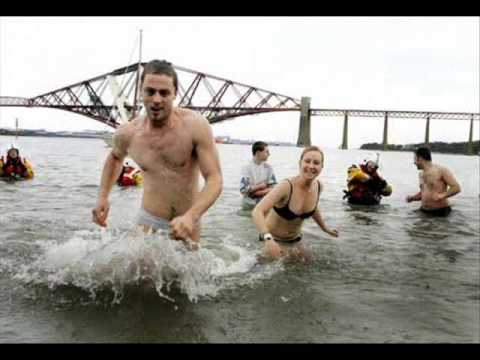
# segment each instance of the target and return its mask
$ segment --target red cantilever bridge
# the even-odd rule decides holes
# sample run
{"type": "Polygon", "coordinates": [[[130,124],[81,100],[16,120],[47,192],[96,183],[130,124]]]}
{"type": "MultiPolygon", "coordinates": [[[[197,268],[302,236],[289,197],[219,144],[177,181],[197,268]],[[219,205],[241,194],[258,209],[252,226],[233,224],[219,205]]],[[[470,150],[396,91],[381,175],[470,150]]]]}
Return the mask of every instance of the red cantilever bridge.
{"type": "MultiPolygon", "coordinates": [[[[342,148],[348,148],[348,116],[363,117],[384,117],[383,145],[387,148],[388,118],[413,118],[426,120],[425,143],[429,143],[429,132],[430,120],[436,119],[457,120],[470,120],[469,143],[473,138],[473,120],[480,121],[480,113],[399,111],[385,110],[325,109],[310,109],[310,98],[297,99],[278,93],[174,65],[178,75],[178,106],[198,111],[208,119],[211,124],[241,116],[271,112],[292,111],[300,111],[300,123],[297,145],[310,145],[310,116],[341,116],[344,120],[344,124],[342,148]]],[[[121,112],[131,114],[139,109],[133,109],[139,64],[133,64],[105,74],[30,98],[0,96],[0,106],[21,107],[38,107],[58,109],[72,112],[83,115],[115,128],[120,125],[121,112]],[[116,95],[111,91],[112,87],[117,89],[116,95]],[[125,99],[119,106],[118,98],[125,99]],[[118,108],[123,105],[124,109],[118,108]]]]}

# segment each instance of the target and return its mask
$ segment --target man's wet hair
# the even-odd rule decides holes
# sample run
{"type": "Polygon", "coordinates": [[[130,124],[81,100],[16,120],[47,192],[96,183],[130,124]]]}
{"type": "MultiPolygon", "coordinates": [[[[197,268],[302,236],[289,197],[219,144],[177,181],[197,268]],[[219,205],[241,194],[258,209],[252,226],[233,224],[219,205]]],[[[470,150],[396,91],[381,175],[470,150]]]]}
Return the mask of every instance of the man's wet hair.
{"type": "Polygon", "coordinates": [[[430,161],[432,160],[431,153],[430,149],[427,147],[420,147],[415,150],[415,155],[418,157],[420,157],[428,161],[430,161]]]}
{"type": "Polygon", "coordinates": [[[262,151],[266,148],[264,147],[268,147],[268,144],[266,142],[260,141],[256,141],[258,142],[253,143],[252,148],[252,154],[255,155],[257,151],[262,151]]]}
{"type": "Polygon", "coordinates": [[[178,87],[178,77],[176,72],[171,63],[167,61],[154,59],[147,63],[144,68],[143,72],[141,76],[141,83],[143,84],[146,75],[148,74],[167,75],[173,79],[173,84],[175,89],[175,93],[177,93],[178,87]]]}

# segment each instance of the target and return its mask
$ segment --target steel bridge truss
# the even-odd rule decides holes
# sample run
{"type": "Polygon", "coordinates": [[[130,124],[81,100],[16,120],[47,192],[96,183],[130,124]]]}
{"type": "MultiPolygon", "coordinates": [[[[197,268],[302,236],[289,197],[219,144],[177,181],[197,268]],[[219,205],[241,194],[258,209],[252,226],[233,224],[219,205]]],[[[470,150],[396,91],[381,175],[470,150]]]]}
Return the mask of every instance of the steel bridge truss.
{"type": "Polygon", "coordinates": [[[343,109],[345,110],[333,109],[311,109],[310,112],[311,116],[329,116],[334,117],[338,116],[365,117],[379,117],[383,118],[387,116],[391,118],[433,119],[450,120],[480,120],[480,113],[449,112],[409,111],[383,110],[351,110],[343,109]]]}
{"type": "MultiPolygon", "coordinates": [[[[31,98],[11,97],[0,97],[0,106],[31,107],[39,107],[61,109],[83,115],[99,121],[114,128],[121,123],[122,113],[129,117],[141,109],[141,97],[134,109],[135,92],[139,72],[142,67],[137,64],[133,64],[105,74],[31,98]],[[126,101],[117,102],[120,97],[126,101]],[[116,95],[112,88],[118,89],[116,95]]],[[[247,85],[204,73],[173,65],[178,75],[178,90],[176,100],[176,105],[198,111],[212,123],[218,122],[244,115],[249,115],[269,112],[292,111],[300,111],[300,100],[256,87],[247,85]]],[[[439,112],[413,111],[331,109],[309,109],[310,116],[377,117],[434,119],[455,120],[480,120],[480,113],[439,112]]]]}
{"type": "MultiPolygon", "coordinates": [[[[141,68],[136,63],[105,74],[31,98],[9,97],[0,97],[0,106],[12,106],[53,108],[69,111],[89,117],[115,128],[121,123],[121,111],[125,110],[130,117],[134,111],[140,110],[140,106],[134,107],[135,90],[138,79],[137,74],[141,68]],[[111,80],[118,84],[119,94],[115,95],[111,90],[111,80]],[[126,100],[122,103],[125,109],[119,109],[116,99],[120,96],[126,100]]],[[[173,65],[178,75],[178,88],[176,100],[177,105],[183,107],[198,111],[212,123],[240,116],[267,112],[284,111],[300,111],[300,101],[291,97],[218,77],[178,66],[173,65]]]]}

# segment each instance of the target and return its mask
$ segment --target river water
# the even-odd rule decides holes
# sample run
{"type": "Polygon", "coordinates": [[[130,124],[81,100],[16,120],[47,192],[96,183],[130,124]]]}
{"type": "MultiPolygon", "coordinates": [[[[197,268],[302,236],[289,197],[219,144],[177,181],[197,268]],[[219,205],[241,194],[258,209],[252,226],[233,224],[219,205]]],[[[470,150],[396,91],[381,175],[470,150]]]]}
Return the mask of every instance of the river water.
{"type": "MultiPolygon", "coordinates": [[[[309,219],[304,225],[306,246],[314,253],[310,263],[267,261],[261,257],[261,246],[249,214],[241,211],[238,187],[240,166],[251,158],[250,147],[243,145],[218,145],[224,176],[224,191],[219,199],[203,218],[202,249],[194,253],[186,252],[177,242],[167,241],[161,234],[144,236],[134,231],[134,219],[140,204],[141,188],[113,189],[108,229],[101,229],[91,222],[91,210],[95,203],[102,166],[109,149],[101,139],[20,137],[17,143],[35,168],[36,176],[32,181],[0,184],[0,342],[310,342],[480,342],[480,255],[479,156],[433,154],[433,161],[451,168],[462,186],[462,192],[451,199],[453,210],[449,218],[429,218],[417,211],[419,203],[405,203],[405,195],[418,192],[418,173],[413,163],[413,154],[405,152],[381,152],[381,173],[393,187],[393,194],[375,208],[350,207],[342,198],[347,166],[359,161],[366,151],[325,149],[325,168],[320,176],[325,188],[319,203],[326,223],[339,230],[339,238],[328,237],[309,219]]],[[[272,146],[270,159],[279,180],[296,174],[300,148],[272,146]]],[[[0,136],[0,148],[4,151],[12,139],[0,136]]]]}

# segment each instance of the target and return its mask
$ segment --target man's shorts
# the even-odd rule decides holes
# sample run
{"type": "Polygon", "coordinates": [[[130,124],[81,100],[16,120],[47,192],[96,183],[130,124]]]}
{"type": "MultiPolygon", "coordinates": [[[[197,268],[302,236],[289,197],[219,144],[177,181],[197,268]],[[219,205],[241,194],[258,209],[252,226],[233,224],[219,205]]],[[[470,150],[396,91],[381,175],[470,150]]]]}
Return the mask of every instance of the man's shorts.
{"type": "Polygon", "coordinates": [[[421,211],[426,214],[433,215],[431,216],[445,217],[449,215],[451,211],[452,210],[450,206],[447,207],[435,209],[430,209],[420,208],[420,212],[421,211]]]}
{"type": "Polygon", "coordinates": [[[137,220],[136,221],[137,225],[144,225],[151,228],[153,230],[151,231],[156,231],[160,230],[169,232],[168,231],[171,225],[169,225],[170,221],[167,220],[156,216],[151,214],[145,210],[146,209],[141,208],[137,216],[137,220]]]}

